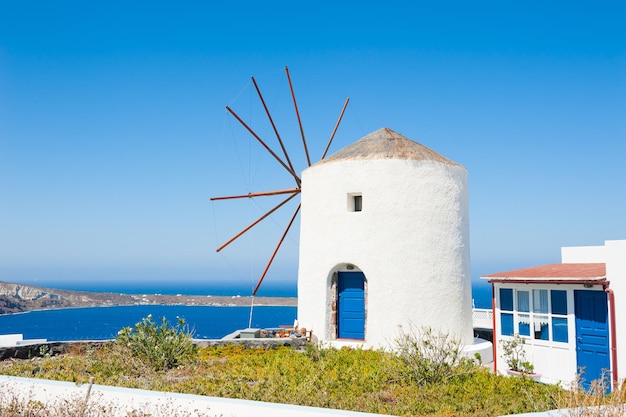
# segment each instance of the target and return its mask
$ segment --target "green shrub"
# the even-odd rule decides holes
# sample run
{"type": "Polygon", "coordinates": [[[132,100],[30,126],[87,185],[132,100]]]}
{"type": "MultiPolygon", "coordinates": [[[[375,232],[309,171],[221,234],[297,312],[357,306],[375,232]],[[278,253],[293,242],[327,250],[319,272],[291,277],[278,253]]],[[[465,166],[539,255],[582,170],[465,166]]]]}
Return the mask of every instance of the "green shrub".
{"type": "Polygon", "coordinates": [[[172,327],[163,316],[160,324],[154,323],[151,314],[140,322],[136,324],[134,328],[127,327],[120,330],[115,340],[116,345],[129,349],[133,356],[156,370],[172,369],[182,364],[188,363],[197,358],[197,349],[193,343],[191,335],[183,318],[178,317],[178,323],[172,327]]]}
{"type": "Polygon", "coordinates": [[[534,370],[534,365],[526,359],[524,346],[526,342],[519,334],[515,334],[511,339],[501,340],[500,343],[502,347],[505,360],[509,369],[526,375],[533,374],[534,370]]]}
{"type": "Polygon", "coordinates": [[[395,367],[395,371],[401,379],[412,381],[420,385],[444,383],[451,378],[469,374],[478,370],[477,364],[471,359],[463,355],[462,351],[463,345],[456,339],[447,334],[434,331],[431,327],[418,330],[412,327],[407,331],[403,331],[396,341],[397,356],[400,366],[395,367]]]}

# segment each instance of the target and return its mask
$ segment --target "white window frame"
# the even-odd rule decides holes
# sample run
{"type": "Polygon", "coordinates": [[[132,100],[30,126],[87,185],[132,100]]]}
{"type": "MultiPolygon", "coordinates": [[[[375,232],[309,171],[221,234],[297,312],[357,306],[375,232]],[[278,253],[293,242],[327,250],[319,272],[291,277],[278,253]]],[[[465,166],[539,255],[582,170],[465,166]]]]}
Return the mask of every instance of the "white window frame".
{"type": "Polygon", "coordinates": [[[348,204],[348,211],[353,212],[359,212],[363,211],[363,202],[362,193],[348,193],[347,206],[348,204]]]}
{"type": "Polygon", "coordinates": [[[555,344],[565,346],[571,344],[573,335],[571,331],[569,311],[572,308],[568,289],[532,287],[504,286],[498,286],[497,292],[498,302],[498,320],[500,324],[499,332],[501,337],[510,337],[512,336],[502,334],[501,315],[503,313],[513,315],[513,334],[517,334],[535,344],[555,344]],[[556,314],[552,313],[552,299],[550,291],[564,291],[566,298],[566,314],[556,314]],[[553,327],[553,318],[558,318],[565,319],[568,332],[568,341],[564,342],[554,340],[553,327]],[[533,290],[542,291],[548,291],[548,313],[534,312],[534,297],[535,295],[533,290]],[[513,311],[501,310],[501,304],[500,289],[509,289],[513,290],[513,311]],[[548,330],[548,340],[535,337],[536,333],[533,328],[535,322],[539,322],[539,318],[547,318],[548,330]],[[518,298],[518,292],[528,292],[529,311],[519,311],[518,298]],[[520,316],[527,316],[530,327],[530,335],[520,334],[520,316]]]}

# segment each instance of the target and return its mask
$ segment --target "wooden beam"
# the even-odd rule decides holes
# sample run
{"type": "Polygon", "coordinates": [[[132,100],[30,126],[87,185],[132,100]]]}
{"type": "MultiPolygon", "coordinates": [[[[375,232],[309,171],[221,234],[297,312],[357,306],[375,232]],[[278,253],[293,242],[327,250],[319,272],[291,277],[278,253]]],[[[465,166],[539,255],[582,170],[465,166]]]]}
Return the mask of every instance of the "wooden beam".
{"type": "Polygon", "coordinates": [[[349,97],[347,97],[345,102],[335,126],[325,149],[320,160],[323,160],[325,157],[334,138],[336,132],[338,128],[343,116],[346,109],[349,101],[349,97]]]}
{"type": "Polygon", "coordinates": [[[307,160],[308,166],[311,166],[311,162],[306,141],[297,104],[291,80],[289,73],[288,67],[286,65],[285,69],[287,76],[290,89],[293,101],[298,122],[301,134],[305,152],[307,160]]]}
{"type": "Polygon", "coordinates": [[[295,219],[300,209],[301,204],[299,204],[294,213],[289,223],[280,239],[265,268],[256,286],[253,291],[252,296],[255,296],[269,269],[277,253],[283,242],[295,219]]]}
{"type": "Polygon", "coordinates": [[[217,248],[216,252],[219,252],[244,234],[251,229],[256,225],[285,204],[300,193],[298,192],[293,194],[283,201],[277,205],[272,209],[256,220],[222,245],[217,248]]]}
{"type": "Polygon", "coordinates": [[[295,178],[297,183],[300,184],[300,179],[292,169],[288,167],[282,159],[277,155],[275,153],[246,123],[227,105],[226,108],[252,135],[288,172],[295,178]]]}
{"type": "MultiPolygon", "coordinates": [[[[254,77],[251,78],[256,90],[270,122],[280,145],[287,162],[291,170],[291,171],[295,173],[295,170],[282,140],[275,124],[267,106],[259,88],[256,81],[254,77]]],[[[299,187],[300,183],[297,178],[296,182],[299,187]]]]}
{"type": "Polygon", "coordinates": [[[215,197],[211,197],[209,201],[216,201],[234,199],[248,198],[277,195],[294,193],[298,193],[302,190],[299,188],[293,188],[289,189],[279,190],[265,192],[251,193],[246,194],[242,195],[226,196],[215,197]]]}

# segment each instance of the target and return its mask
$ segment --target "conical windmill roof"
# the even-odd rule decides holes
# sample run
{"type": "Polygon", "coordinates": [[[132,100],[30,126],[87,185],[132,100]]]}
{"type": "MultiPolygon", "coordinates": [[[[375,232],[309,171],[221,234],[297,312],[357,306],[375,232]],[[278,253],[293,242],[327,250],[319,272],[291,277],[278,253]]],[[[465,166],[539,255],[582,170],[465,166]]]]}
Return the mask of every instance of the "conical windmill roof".
{"type": "Polygon", "coordinates": [[[334,161],[353,160],[396,159],[428,161],[436,162],[450,165],[461,166],[455,162],[446,158],[440,154],[388,128],[382,128],[365,136],[356,142],[340,150],[321,161],[317,164],[329,163],[334,161]]]}

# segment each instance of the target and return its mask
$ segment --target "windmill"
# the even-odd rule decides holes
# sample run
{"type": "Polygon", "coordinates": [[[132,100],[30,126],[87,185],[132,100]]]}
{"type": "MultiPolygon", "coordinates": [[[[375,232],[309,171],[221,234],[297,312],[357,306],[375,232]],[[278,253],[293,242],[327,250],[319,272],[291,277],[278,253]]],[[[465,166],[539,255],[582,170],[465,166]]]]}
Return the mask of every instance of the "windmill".
{"type": "MultiPolygon", "coordinates": [[[[271,114],[255,78],[251,76],[251,80],[280,148],[280,155],[247,123],[230,106],[226,106],[226,110],[248,131],[253,139],[257,141],[286,172],[289,177],[294,181],[294,186],[289,188],[218,197],[212,197],[210,201],[217,201],[241,199],[252,199],[273,196],[285,196],[284,199],[218,247],[215,251],[220,252],[241,237],[293,199],[298,198],[302,190],[299,172],[294,166],[286,148],[277,126],[271,114]]],[[[274,260],[300,211],[300,204],[298,204],[268,260],[252,292],[252,297],[256,295],[274,260]]],[[[289,71],[285,66],[285,71],[299,129],[307,165],[311,167],[311,159],[289,71]]],[[[337,131],[349,102],[347,97],[320,159],[321,161],[325,158],[337,131]]]]}

